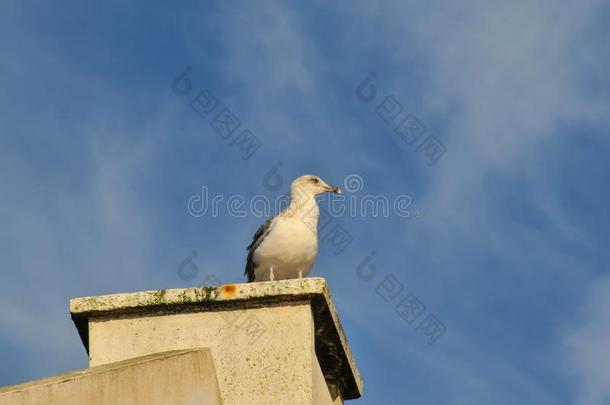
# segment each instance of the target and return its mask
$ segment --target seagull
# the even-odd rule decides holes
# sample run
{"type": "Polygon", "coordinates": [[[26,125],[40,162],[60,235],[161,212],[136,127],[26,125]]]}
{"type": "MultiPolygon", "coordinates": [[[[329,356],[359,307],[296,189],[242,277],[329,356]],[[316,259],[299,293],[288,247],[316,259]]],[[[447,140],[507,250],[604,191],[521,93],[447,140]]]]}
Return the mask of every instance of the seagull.
{"type": "Polygon", "coordinates": [[[291,200],[289,206],[278,215],[267,220],[255,233],[252,241],[247,248],[248,252],[245,271],[248,282],[270,281],[283,279],[300,278],[307,276],[313,266],[318,250],[317,226],[319,215],[319,209],[315,197],[323,192],[341,193],[340,187],[329,185],[317,176],[311,175],[304,175],[294,180],[291,185],[291,200]]]}

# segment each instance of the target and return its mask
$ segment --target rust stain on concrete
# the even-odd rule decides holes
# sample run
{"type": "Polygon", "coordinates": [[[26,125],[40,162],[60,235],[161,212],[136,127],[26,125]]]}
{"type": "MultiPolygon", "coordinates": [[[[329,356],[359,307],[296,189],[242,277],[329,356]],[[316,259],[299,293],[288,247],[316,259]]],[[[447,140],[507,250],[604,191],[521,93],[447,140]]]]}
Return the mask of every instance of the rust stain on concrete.
{"type": "Polygon", "coordinates": [[[223,297],[232,297],[236,294],[238,289],[236,285],[230,284],[226,284],[228,285],[223,285],[221,288],[221,293],[223,297]]]}

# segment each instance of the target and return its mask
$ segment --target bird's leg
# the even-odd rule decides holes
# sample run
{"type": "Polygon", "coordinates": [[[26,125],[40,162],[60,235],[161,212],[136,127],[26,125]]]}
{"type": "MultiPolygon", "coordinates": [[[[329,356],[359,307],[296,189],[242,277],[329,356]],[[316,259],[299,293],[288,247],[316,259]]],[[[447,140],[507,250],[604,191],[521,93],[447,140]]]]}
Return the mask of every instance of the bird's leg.
{"type": "Polygon", "coordinates": [[[303,277],[302,274],[303,272],[301,271],[303,270],[299,271],[298,275],[299,273],[299,278],[298,276],[299,279],[303,277]]]}
{"type": "Polygon", "coordinates": [[[272,265],[270,268],[270,281],[274,281],[274,273],[272,265]]]}

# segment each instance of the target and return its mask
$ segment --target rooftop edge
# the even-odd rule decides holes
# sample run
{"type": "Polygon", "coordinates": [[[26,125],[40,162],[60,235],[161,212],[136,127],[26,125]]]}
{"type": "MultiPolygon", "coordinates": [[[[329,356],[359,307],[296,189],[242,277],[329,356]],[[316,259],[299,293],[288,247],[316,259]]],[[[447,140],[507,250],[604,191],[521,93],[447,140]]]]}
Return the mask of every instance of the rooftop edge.
{"type": "Polygon", "coordinates": [[[88,353],[88,319],[97,316],[107,316],[163,310],[168,312],[199,311],[212,311],[216,309],[237,308],[252,308],[286,304],[298,301],[310,301],[316,327],[316,353],[327,382],[339,385],[344,400],[358,398],[362,395],[363,383],[332,300],[326,281],[322,278],[303,278],[297,279],[261,282],[146,291],[74,298],[70,300],[70,309],[71,315],[83,343],[88,353]]]}

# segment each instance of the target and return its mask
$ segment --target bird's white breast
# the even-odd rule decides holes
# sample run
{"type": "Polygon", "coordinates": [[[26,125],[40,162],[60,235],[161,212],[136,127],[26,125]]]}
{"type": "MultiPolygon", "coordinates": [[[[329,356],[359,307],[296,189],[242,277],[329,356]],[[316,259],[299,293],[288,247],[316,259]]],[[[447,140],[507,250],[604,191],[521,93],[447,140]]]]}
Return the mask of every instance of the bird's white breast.
{"type": "Polygon", "coordinates": [[[271,231],[254,253],[256,281],[262,281],[269,280],[269,268],[273,267],[274,279],[298,278],[300,273],[304,277],[308,274],[316,258],[318,249],[317,232],[317,217],[315,222],[310,221],[306,222],[298,216],[279,216],[275,222],[271,231]]]}

